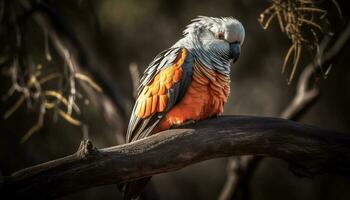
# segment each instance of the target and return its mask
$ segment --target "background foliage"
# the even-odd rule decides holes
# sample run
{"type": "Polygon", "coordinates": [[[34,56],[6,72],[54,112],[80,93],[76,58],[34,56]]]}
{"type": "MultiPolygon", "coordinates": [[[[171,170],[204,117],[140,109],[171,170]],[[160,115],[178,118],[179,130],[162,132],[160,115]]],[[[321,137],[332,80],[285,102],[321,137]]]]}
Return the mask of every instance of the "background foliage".
{"type": "MultiPolygon", "coordinates": [[[[281,26],[277,15],[269,23],[269,28],[265,31],[260,25],[265,25],[271,14],[263,11],[278,1],[229,0],[207,1],[162,1],[158,0],[140,1],[103,0],[99,1],[49,1],[45,2],[60,13],[63,21],[81,44],[91,65],[97,69],[113,83],[113,90],[120,92],[126,113],[130,113],[133,100],[129,64],[135,62],[142,72],[156,54],[175,43],[181,37],[182,31],[191,19],[199,15],[216,16],[234,16],[244,24],[247,34],[240,60],[232,67],[231,82],[232,93],[225,109],[225,114],[256,115],[278,116],[294,95],[296,81],[286,84],[292,77],[297,78],[303,67],[313,59],[317,46],[312,46],[320,41],[325,33],[337,34],[344,27],[349,11],[342,0],[335,5],[333,1],[313,1],[318,8],[327,10],[328,23],[317,20],[325,13],[321,11],[311,15],[305,14],[305,20],[316,20],[316,25],[306,25],[313,27],[314,31],[308,31],[303,27],[297,25],[310,42],[303,46],[294,47],[297,56],[291,57],[290,64],[285,64],[288,73],[280,75],[289,48],[296,44],[301,46],[301,41],[292,38],[295,32],[288,32],[285,21],[281,26]],[[264,21],[260,13],[265,15],[264,21]]],[[[24,12],[22,7],[11,1],[1,1],[0,8],[0,40],[2,48],[0,52],[1,71],[6,76],[0,76],[0,94],[4,95],[0,108],[0,112],[3,116],[0,122],[0,168],[3,174],[9,174],[19,169],[66,155],[75,151],[83,137],[89,137],[98,148],[117,144],[117,129],[125,129],[124,125],[113,126],[106,121],[100,108],[94,100],[89,98],[89,91],[99,92],[99,88],[86,74],[69,70],[69,65],[55,49],[52,41],[48,39],[46,30],[42,30],[29,13],[24,12]],[[19,82],[12,95],[6,95],[15,83],[19,82]],[[54,73],[65,74],[61,78],[55,77],[46,82],[54,73]],[[14,26],[11,22],[17,18],[21,24],[14,26]],[[23,74],[23,78],[13,78],[16,73],[23,74]],[[18,100],[16,112],[10,112],[18,100]],[[40,114],[45,107],[45,118],[40,114]],[[18,68],[12,68],[16,62],[18,68]],[[50,92],[38,93],[45,90],[50,92]]],[[[251,199],[348,199],[350,195],[348,189],[350,181],[344,178],[325,175],[314,179],[300,179],[289,172],[285,164],[272,158],[262,163],[254,175],[249,191],[251,199]]],[[[306,123],[349,132],[350,128],[348,121],[350,110],[350,72],[346,56],[350,50],[348,45],[333,65],[326,79],[324,77],[327,66],[323,72],[315,76],[313,83],[321,89],[321,95],[313,107],[300,120],[306,123]]],[[[214,199],[218,196],[226,176],[226,159],[216,159],[191,166],[177,172],[158,175],[153,178],[155,188],[161,199],[214,199]]],[[[114,198],[120,195],[115,186],[106,186],[76,193],[62,199],[84,198],[88,199],[105,198],[114,198]]]]}

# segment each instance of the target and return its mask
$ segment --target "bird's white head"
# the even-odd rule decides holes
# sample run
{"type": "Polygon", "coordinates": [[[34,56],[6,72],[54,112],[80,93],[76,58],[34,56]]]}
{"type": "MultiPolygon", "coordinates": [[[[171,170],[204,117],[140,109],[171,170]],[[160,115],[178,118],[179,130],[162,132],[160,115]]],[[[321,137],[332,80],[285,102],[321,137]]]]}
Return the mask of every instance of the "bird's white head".
{"type": "Polygon", "coordinates": [[[245,31],[243,25],[238,20],[231,17],[223,17],[219,18],[213,17],[200,16],[191,21],[191,22],[184,31],[184,37],[181,42],[188,48],[194,51],[201,59],[204,64],[211,66],[212,64],[214,68],[226,68],[232,61],[235,62],[238,58],[241,52],[241,47],[244,41],[245,37],[245,31]]]}

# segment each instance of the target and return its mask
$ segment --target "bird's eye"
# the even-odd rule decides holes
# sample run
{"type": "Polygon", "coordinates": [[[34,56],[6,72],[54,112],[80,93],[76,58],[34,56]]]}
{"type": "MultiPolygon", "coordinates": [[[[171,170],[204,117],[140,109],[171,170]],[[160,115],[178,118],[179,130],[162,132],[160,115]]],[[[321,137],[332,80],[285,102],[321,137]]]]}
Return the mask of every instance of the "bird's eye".
{"type": "Polygon", "coordinates": [[[218,32],[217,38],[221,40],[225,39],[224,38],[224,33],[220,32],[219,34],[218,32]]]}

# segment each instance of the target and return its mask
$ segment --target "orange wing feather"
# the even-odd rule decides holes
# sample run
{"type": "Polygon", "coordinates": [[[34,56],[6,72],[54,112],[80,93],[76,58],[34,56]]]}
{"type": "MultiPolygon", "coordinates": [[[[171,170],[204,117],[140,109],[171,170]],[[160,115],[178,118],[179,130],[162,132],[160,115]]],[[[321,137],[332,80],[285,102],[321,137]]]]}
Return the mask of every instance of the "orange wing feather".
{"type": "Polygon", "coordinates": [[[138,98],[138,101],[136,109],[136,113],[137,117],[142,118],[140,119],[146,118],[155,113],[160,112],[164,112],[167,106],[168,97],[167,92],[173,85],[181,80],[182,74],[182,65],[186,57],[187,51],[183,48],[175,60],[173,65],[159,72],[150,83],[149,85],[145,86],[138,98]]]}
{"type": "Polygon", "coordinates": [[[136,102],[130,119],[126,137],[126,141],[129,142],[137,140],[148,136],[163,117],[183,96],[190,82],[192,73],[193,57],[185,48],[171,48],[159,54],[147,68],[140,82],[140,85],[138,89],[136,102]]]}

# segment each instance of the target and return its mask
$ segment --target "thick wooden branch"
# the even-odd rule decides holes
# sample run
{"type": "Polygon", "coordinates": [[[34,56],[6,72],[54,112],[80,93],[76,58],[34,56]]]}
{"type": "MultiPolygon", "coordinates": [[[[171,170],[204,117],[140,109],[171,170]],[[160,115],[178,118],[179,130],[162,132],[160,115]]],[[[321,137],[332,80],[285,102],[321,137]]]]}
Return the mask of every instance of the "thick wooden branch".
{"type": "Polygon", "coordinates": [[[4,181],[1,187],[2,192],[17,198],[31,197],[40,198],[53,198],[62,196],[72,192],[101,185],[120,183],[165,172],[173,171],[194,163],[214,158],[236,155],[260,155],[276,157],[287,162],[291,170],[297,175],[310,176],[322,173],[333,173],[345,176],[350,176],[350,134],[327,130],[291,121],[277,118],[242,116],[226,116],[208,120],[177,129],[169,130],[147,138],[128,144],[98,150],[92,146],[91,142],[85,141],[81,144],[78,152],[72,155],[18,171],[10,176],[4,177],[4,181]]]}

